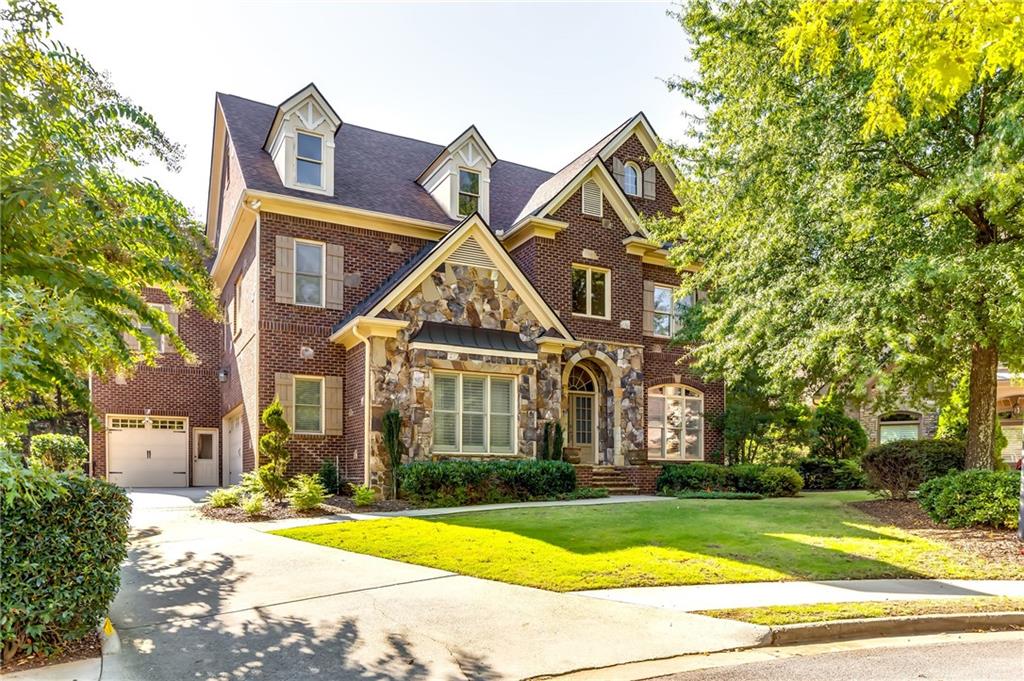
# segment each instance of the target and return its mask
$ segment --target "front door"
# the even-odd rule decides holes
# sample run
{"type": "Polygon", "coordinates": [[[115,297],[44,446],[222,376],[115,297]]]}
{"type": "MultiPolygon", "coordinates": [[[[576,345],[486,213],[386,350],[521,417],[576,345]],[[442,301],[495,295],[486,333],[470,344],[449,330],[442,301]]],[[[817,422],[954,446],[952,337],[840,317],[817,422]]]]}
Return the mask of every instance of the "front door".
{"type": "Polygon", "coordinates": [[[225,418],[227,445],[226,449],[225,474],[228,486],[241,483],[242,465],[242,410],[236,414],[225,418]]]}
{"type": "Polygon", "coordinates": [[[594,435],[595,429],[594,414],[595,401],[593,393],[570,393],[570,446],[578,449],[580,453],[580,462],[586,464],[596,464],[594,435]]]}
{"type": "Polygon", "coordinates": [[[217,486],[218,480],[217,431],[210,429],[193,429],[194,437],[192,454],[193,462],[192,473],[194,486],[217,486]]]}

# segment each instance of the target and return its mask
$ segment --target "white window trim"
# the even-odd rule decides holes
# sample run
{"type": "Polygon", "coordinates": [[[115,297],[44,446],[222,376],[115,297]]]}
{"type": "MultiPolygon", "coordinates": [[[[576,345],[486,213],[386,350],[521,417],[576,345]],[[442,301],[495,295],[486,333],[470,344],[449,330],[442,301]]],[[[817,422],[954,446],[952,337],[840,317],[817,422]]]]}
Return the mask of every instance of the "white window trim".
{"type": "MultiPolygon", "coordinates": [[[[607,320],[611,319],[611,271],[608,269],[584,264],[572,263],[571,270],[587,270],[587,291],[586,296],[588,313],[572,311],[573,316],[607,320]],[[604,273],[605,277],[605,315],[595,315],[590,313],[591,307],[592,278],[591,273],[596,272],[604,273]]],[[[572,305],[571,296],[572,276],[570,271],[570,309],[572,305]]]]}
{"type": "Polygon", "coordinates": [[[623,190],[626,195],[637,198],[643,196],[643,174],[638,164],[629,160],[623,167],[623,190]],[[636,191],[635,193],[628,191],[625,175],[625,171],[628,167],[634,170],[636,178],[636,191]]]}
{"type": "Polygon", "coordinates": [[[322,134],[300,129],[296,129],[295,136],[295,152],[294,156],[295,176],[295,185],[300,188],[307,187],[324,190],[325,186],[325,162],[326,158],[325,149],[325,140],[322,134]],[[321,156],[320,160],[304,157],[299,154],[299,135],[305,135],[318,138],[320,140],[321,156]],[[299,181],[298,164],[300,160],[306,161],[312,163],[317,163],[320,167],[320,184],[310,184],[299,181]]]}
{"type": "Polygon", "coordinates": [[[456,201],[455,212],[459,218],[465,218],[470,216],[460,212],[459,208],[460,198],[462,194],[469,196],[475,196],[477,200],[477,212],[480,212],[482,199],[482,194],[483,176],[480,171],[472,168],[464,167],[458,167],[456,179],[456,201]],[[478,190],[476,194],[469,192],[465,192],[461,190],[461,175],[463,172],[470,173],[477,175],[478,181],[478,190]]]}
{"type": "Polygon", "coordinates": [[[883,420],[884,416],[890,415],[889,413],[879,417],[878,428],[878,442],[882,443],[882,432],[884,427],[889,426],[915,426],[917,430],[917,440],[922,439],[923,433],[923,419],[921,414],[908,412],[893,412],[892,416],[897,414],[908,417],[901,420],[883,420]]]}
{"type": "Polygon", "coordinates": [[[292,395],[293,433],[297,435],[320,435],[324,434],[325,413],[325,382],[323,376],[301,375],[293,375],[292,395]],[[296,384],[298,380],[317,381],[319,385],[320,403],[319,429],[315,431],[300,431],[297,427],[297,409],[299,405],[297,399],[298,395],[296,384]]]}
{"type": "Polygon", "coordinates": [[[437,376],[453,376],[457,377],[456,388],[456,398],[455,425],[456,447],[450,450],[438,448],[434,441],[432,433],[431,446],[432,453],[455,456],[463,455],[472,456],[490,456],[505,457],[518,455],[518,420],[519,416],[518,401],[519,388],[518,377],[505,374],[494,374],[471,372],[447,371],[433,371],[431,379],[431,390],[434,391],[434,381],[437,376]],[[484,435],[485,449],[481,451],[464,451],[462,444],[462,420],[463,412],[462,403],[463,381],[464,376],[485,378],[484,399],[484,435]],[[511,381],[512,399],[512,434],[510,452],[490,452],[490,423],[492,414],[490,408],[490,381],[496,379],[511,381]]]}
{"type": "MultiPolygon", "coordinates": [[[[680,286],[654,283],[654,295],[651,312],[652,316],[652,327],[651,336],[661,338],[673,338],[679,330],[678,320],[674,308],[680,286]],[[654,307],[657,297],[656,295],[657,289],[665,289],[669,290],[671,299],[670,309],[668,313],[658,310],[654,307]],[[668,314],[670,322],[670,329],[668,335],[660,334],[653,330],[653,317],[668,314]]],[[[696,293],[690,293],[689,296],[692,296],[691,305],[695,304],[696,298],[696,293]]]]}
{"type": "Polygon", "coordinates": [[[293,291],[293,304],[300,306],[319,308],[325,308],[326,300],[325,302],[326,289],[325,285],[326,273],[326,244],[322,242],[298,238],[294,238],[292,251],[293,259],[292,285],[293,291]],[[298,270],[298,244],[305,244],[319,247],[321,255],[320,292],[319,298],[320,303],[316,305],[302,302],[297,301],[298,285],[298,278],[301,273],[298,270]]]}
{"type": "MultiPolygon", "coordinates": [[[[167,350],[166,336],[164,334],[160,334],[155,342],[157,354],[164,354],[167,350]]],[[[152,308],[167,312],[167,306],[159,303],[147,303],[148,306],[152,308]]],[[[140,319],[139,329],[141,332],[143,324],[140,319]]]]}
{"type": "MultiPolygon", "coordinates": [[[[699,397],[701,402],[700,422],[701,428],[699,443],[699,458],[686,458],[685,441],[681,443],[684,447],[681,458],[668,457],[666,452],[668,427],[666,423],[662,423],[661,452],[653,457],[648,446],[648,460],[695,462],[705,461],[705,439],[704,435],[705,417],[704,411],[705,407],[705,396],[703,392],[685,384],[660,384],[647,387],[647,399],[649,404],[651,400],[661,400],[666,402],[670,400],[682,401],[699,397]],[[664,394],[664,389],[673,387],[684,388],[684,394],[679,396],[669,396],[664,394]],[[659,388],[663,391],[661,395],[654,395],[650,393],[659,388]],[[692,391],[693,395],[687,395],[685,391],[692,391]]],[[[645,442],[649,436],[650,423],[648,419],[645,432],[645,442]]],[[[663,411],[663,420],[667,420],[667,403],[663,411]]],[[[686,421],[684,421],[681,428],[682,433],[686,433],[686,421]]],[[[684,403],[684,420],[685,418],[685,401],[684,403]]]]}

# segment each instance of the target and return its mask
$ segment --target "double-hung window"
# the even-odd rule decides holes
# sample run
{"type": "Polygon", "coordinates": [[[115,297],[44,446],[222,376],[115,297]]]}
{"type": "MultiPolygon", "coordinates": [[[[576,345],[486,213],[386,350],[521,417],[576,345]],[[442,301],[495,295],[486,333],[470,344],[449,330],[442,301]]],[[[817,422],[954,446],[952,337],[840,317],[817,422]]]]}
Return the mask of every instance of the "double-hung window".
{"type": "Polygon", "coordinates": [[[435,373],[433,381],[434,394],[433,399],[433,449],[437,452],[510,454],[514,452],[515,404],[515,379],[503,377],[455,373],[435,373]]]}
{"type": "Polygon", "coordinates": [[[610,300],[609,271],[587,266],[573,265],[571,277],[572,297],[572,312],[576,314],[604,318],[608,318],[610,314],[610,300]]]}
{"type": "Polygon", "coordinates": [[[480,174],[469,170],[459,169],[459,179],[458,212],[460,217],[467,217],[478,211],[480,194],[480,174]]]}
{"type": "Polygon", "coordinates": [[[295,240],[295,303],[303,305],[318,306],[323,306],[324,245],[320,243],[295,240]]]}
{"type": "Polygon", "coordinates": [[[680,385],[665,385],[650,388],[648,392],[648,457],[681,460],[703,460],[703,395],[695,389],[680,385]]]}
{"type": "Polygon", "coordinates": [[[323,378],[295,376],[294,381],[294,429],[296,433],[318,434],[323,432],[323,378]]]}
{"type": "Polygon", "coordinates": [[[684,296],[677,296],[674,287],[655,285],[653,293],[653,331],[655,335],[670,337],[675,336],[681,326],[681,322],[686,310],[693,306],[694,296],[692,292],[684,296]]]}
{"type": "Polygon", "coordinates": [[[297,183],[314,187],[322,187],[323,161],[323,138],[309,133],[298,132],[296,136],[296,179],[297,183]]]}

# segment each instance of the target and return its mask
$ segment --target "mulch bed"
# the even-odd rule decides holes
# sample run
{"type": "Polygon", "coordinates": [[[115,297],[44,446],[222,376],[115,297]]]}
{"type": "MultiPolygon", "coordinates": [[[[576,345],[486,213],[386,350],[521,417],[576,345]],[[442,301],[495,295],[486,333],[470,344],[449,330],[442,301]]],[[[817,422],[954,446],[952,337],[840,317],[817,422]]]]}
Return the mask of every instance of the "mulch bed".
{"type": "Polygon", "coordinates": [[[881,499],[851,503],[851,505],[885,523],[926,538],[947,543],[955,547],[984,557],[991,560],[1016,561],[1024,565],[1024,544],[1018,540],[1016,530],[999,530],[984,528],[952,528],[932,521],[916,502],[881,499]]]}
{"type": "Polygon", "coordinates": [[[201,514],[209,518],[232,522],[248,522],[295,518],[305,518],[336,514],[381,512],[406,510],[414,506],[408,502],[401,500],[380,500],[368,506],[357,507],[351,497],[336,495],[327,498],[319,508],[311,511],[298,512],[291,508],[287,501],[276,502],[266,501],[263,513],[257,516],[249,516],[240,507],[214,508],[204,504],[200,509],[201,514]]]}
{"type": "Polygon", "coordinates": [[[9,664],[0,664],[0,673],[7,674],[91,658],[101,656],[101,642],[99,634],[93,631],[82,639],[65,644],[64,650],[59,654],[47,657],[35,655],[28,655],[14,658],[9,664]]]}

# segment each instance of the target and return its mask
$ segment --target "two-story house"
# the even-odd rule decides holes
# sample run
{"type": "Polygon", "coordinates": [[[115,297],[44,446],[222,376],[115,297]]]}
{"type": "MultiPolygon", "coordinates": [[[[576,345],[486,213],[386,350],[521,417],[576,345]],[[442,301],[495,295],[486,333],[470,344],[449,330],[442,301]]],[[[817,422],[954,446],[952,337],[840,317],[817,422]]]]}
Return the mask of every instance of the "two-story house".
{"type": "Polygon", "coordinates": [[[722,384],[705,384],[678,362],[683,352],[669,345],[679,309],[691,300],[674,295],[680,276],[641,226],[641,215],[669,214],[676,205],[674,168],[657,158],[658,139],[643,113],[630,117],[555,174],[500,159],[473,125],[444,146],[345,123],[315,86],[309,85],[277,106],[223,94],[216,97],[206,234],[217,253],[210,272],[221,293],[223,326],[186,313],[173,321],[200,361],[191,367],[169,352],[128,380],[93,383],[94,406],[105,427],[92,432],[92,472],[127,486],[231,484],[257,465],[261,411],[278,396],[295,433],[290,443],[292,471],[313,472],[328,458],[349,481],[381,485],[386,474],[380,419],[387,410],[399,409],[408,457],[537,457],[545,423],[562,423],[569,454],[579,457],[581,483],[590,482],[594,466],[632,486],[652,492],[659,462],[721,459],[723,438],[713,424],[725,405],[722,384]]]}

